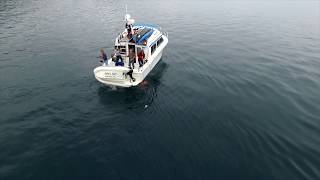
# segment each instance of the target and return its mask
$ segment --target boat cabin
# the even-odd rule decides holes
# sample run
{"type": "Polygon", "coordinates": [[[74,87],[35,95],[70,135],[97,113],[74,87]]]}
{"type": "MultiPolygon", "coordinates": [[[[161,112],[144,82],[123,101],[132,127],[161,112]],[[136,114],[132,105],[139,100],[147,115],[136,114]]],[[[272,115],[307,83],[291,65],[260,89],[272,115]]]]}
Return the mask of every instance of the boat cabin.
{"type": "Polygon", "coordinates": [[[126,60],[128,57],[129,53],[129,49],[133,49],[133,50],[136,55],[136,59],[137,59],[137,55],[139,51],[143,49],[145,54],[146,59],[154,53],[158,45],[159,46],[163,41],[162,34],[155,26],[149,25],[138,25],[138,24],[132,26],[132,33],[128,33],[127,29],[121,33],[119,35],[116,39],[114,48],[119,51],[122,57],[126,60]]]}

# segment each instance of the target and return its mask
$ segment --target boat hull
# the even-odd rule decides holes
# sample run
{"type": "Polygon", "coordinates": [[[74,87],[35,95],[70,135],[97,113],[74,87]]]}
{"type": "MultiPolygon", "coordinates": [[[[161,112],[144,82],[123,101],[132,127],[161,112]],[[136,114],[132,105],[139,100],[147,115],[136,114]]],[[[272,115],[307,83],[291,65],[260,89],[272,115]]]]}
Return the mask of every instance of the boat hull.
{"type": "Polygon", "coordinates": [[[163,36],[163,41],[151,55],[147,57],[148,61],[141,67],[139,67],[138,63],[135,63],[135,68],[132,70],[127,67],[129,65],[128,63],[128,59],[125,59],[125,66],[115,66],[110,58],[109,61],[108,59],[109,65],[103,65],[95,68],[94,71],[95,78],[100,82],[107,85],[114,86],[127,87],[136,86],[141,83],[152,70],[160,60],[162,57],[163,51],[167,45],[168,43],[168,37],[164,35],[163,36]],[[128,72],[132,71],[132,74],[133,80],[128,73],[128,72]]]}

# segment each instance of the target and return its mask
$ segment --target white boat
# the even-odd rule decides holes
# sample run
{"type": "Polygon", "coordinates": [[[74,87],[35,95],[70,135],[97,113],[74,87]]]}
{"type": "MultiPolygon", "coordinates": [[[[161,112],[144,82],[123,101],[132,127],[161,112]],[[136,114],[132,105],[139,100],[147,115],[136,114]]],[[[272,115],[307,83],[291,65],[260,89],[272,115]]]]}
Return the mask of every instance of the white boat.
{"type": "Polygon", "coordinates": [[[126,24],[126,28],[123,32],[119,34],[115,41],[115,48],[121,56],[124,64],[120,65],[116,64],[111,58],[105,63],[95,68],[94,71],[95,78],[100,82],[107,85],[124,87],[128,87],[135,86],[142,82],[146,77],[152,70],[160,60],[164,49],[168,43],[168,33],[162,32],[160,27],[154,25],[146,24],[136,24],[129,14],[126,14],[125,18],[126,24]],[[129,66],[129,49],[134,51],[136,61],[133,68],[129,66]],[[142,50],[144,51],[145,57],[142,67],[139,67],[137,54],[142,50]]]}

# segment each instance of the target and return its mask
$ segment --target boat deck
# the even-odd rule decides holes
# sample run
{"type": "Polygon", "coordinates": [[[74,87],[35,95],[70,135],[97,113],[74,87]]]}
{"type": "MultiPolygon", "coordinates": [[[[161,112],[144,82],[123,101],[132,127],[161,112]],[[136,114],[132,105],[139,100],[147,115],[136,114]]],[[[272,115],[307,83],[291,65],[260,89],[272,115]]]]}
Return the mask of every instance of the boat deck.
{"type": "MultiPolygon", "coordinates": [[[[115,62],[113,62],[111,58],[109,60],[108,58],[108,63],[106,64],[102,64],[102,66],[113,67],[125,67],[129,68],[129,59],[126,57],[123,58],[124,62],[124,66],[115,66],[115,62]]],[[[138,72],[142,72],[146,64],[146,63],[141,67],[139,67],[139,64],[137,60],[136,59],[136,63],[134,63],[134,67],[136,67],[132,70],[137,73],[138,72]]]]}

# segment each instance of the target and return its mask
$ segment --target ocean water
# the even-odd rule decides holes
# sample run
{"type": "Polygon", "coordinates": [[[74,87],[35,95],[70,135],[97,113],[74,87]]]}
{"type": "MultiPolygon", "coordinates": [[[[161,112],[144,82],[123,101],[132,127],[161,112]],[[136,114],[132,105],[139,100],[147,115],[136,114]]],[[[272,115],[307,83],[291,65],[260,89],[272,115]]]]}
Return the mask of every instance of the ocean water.
{"type": "Polygon", "coordinates": [[[245,179],[267,180],[280,179],[300,180],[304,179],[315,180],[320,179],[320,1],[238,1],[170,0],[159,1],[151,0],[129,1],[89,0],[0,0],[0,180],[27,179],[33,180],[108,179],[136,180],[151,179],[245,179]],[[169,33],[169,43],[160,62],[146,79],[146,84],[128,89],[107,87],[96,81],[92,70],[99,65],[97,57],[101,46],[110,52],[117,34],[123,27],[124,4],[128,4],[128,12],[139,22],[156,23],[169,33]]]}

